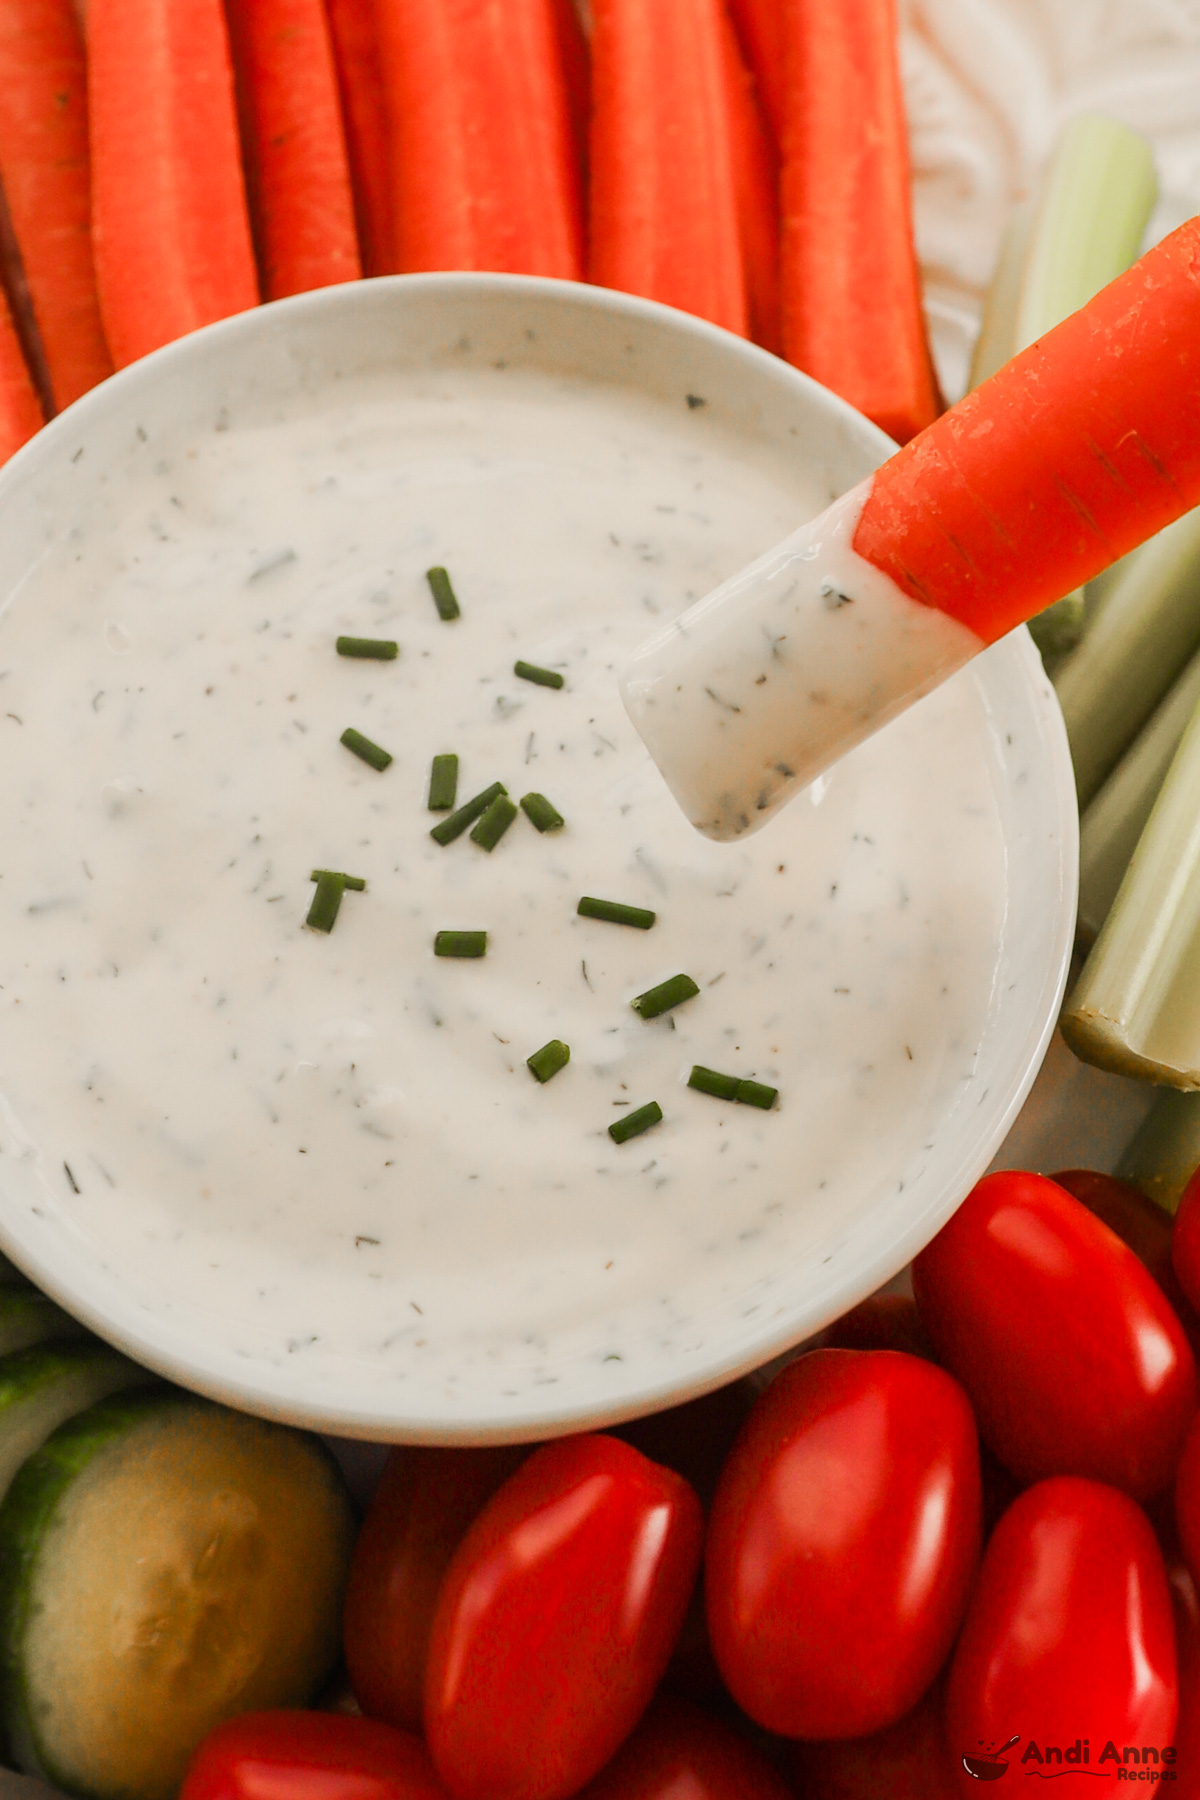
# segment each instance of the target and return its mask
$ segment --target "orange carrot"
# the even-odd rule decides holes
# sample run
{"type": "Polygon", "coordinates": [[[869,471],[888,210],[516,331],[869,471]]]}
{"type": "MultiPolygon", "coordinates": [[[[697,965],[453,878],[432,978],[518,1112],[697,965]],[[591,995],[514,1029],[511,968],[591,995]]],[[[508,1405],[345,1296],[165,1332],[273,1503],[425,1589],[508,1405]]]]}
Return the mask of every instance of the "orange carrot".
{"type": "Polygon", "coordinates": [[[0,462],[6,461],[44,424],[44,414],[32,380],[6,298],[0,289],[0,462]]]}
{"type": "Polygon", "coordinates": [[[70,0],[5,0],[0,9],[0,173],[55,407],[63,408],[113,371],[101,324],[92,254],[86,80],[83,38],[70,0]]]}
{"type": "Polygon", "coordinates": [[[782,348],[779,279],[779,164],[771,134],[763,114],[752,74],[744,62],[730,17],[722,12],[723,54],[731,124],[733,169],[748,302],[750,335],[762,346],[778,354],[782,348]]]}
{"type": "Polygon", "coordinates": [[[959,619],[989,642],[1092,576],[1200,501],[1200,224],[1198,217],[1178,229],[1088,303],[982,384],[878,470],[855,531],[854,550],[891,576],[907,593],[959,619]]]}
{"type": "Polygon", "coordinates": [[[744,335],[748,332],[747,303],[733,164],[729,93],[725,77],[720,0],[593,0],[593,104],[591,174],[591,280],[678,307],[744,335]]]}
{"type": "Polygon", "coordinates": [[[582,268],[581,195],[552,0],[376,0],[382,61],[390,117],[393,268],[400,270],[489,270],[577,278],[582,268]]]}
{"type": "Polygon", "coordinates": [[[565,83],[573,135],[582,177],[586,179],[591,106],[591,78],[589,45],[574,0],[554,0],[554,17],[561,65],[565,83]]]}
{"type": "Polygon", "coordinates": [[[785,108],[784,49],[784,29],[783,14],[786,0],[727,0],[745,60],[753,75],[777,145],[782,145],[785,108]]]}
{"type": "Polygon", "coordinates": [[[192,330],[257,304],[258,288],[242,174],[228,39],[220,0],[89,0],[87,30],[95,256],[102,317],[113,358],[119,367],[192,330]]]}
{"type": "Polygon", "coordinates": [[[242,145],[263,296],[270,300],[358,278],[362,273],[349,168],[331,40],[322,0],[225,0],[242,128],[242,145]]]}
{"type": "Polygon", "coordinates": [[[894,0],[790,0],[784,9],[786,109],[783,149],[781,269],[784,347],[788,359],[850,402],[901,443],[935,419],[941,407],[924,327],[912,234],[906,126],[898,65],[894,0]]]}
{"type": "Polygon", "coordinates": [[[367,275],[383,274],[388,268],[390,239],[389,166],[387,110],[373,0],[325,0],[336,63],[362,261],[367,275]]]}

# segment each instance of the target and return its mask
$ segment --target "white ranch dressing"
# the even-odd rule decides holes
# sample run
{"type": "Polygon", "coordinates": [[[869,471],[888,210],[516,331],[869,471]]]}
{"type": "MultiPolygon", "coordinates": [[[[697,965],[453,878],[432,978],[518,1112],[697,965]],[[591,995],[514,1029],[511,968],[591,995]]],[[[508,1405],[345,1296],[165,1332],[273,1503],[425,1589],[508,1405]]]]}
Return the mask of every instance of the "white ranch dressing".
{"type": "Polygon", "coordinates": [[[858,744],[949,677],[983,648],[983,641],[960,622],[913,599],[853,549],[854,533],[871,485],[868,479],[641,645],[621,677],[622,694],[631,718],[688,818],[706,836],[727,841],[762,827],[777,809],[858,744]]]}
{"type": "Polygon", "coordinates": [[[537,1380],[545,1348],[603,1363],[675,1337],[702,1342],[705,1314],[742,1292],[749,1313],[765,1302],[758,1271],[802,1259],[833,1205],[849,1220],[915,1174],[969,1081],[997,967],[1005,883],[996,758],[968,675],[842,763],[770,830],[735,848],[701,839],[676,808],[622,710],[615,675],[647,628],[721,581],[820,499],[770,446],[737,437],[684,406],[521,369],[450,368],[344,383],[335,396],[131,446],[0,620],[0,1095],[0,1184],[26,1191],[153,1310],[187,1308],[254,1359],[320,1354],[399,1384],[417,1364],[453,1392],[473,1354],[505,1393],[537,1380]],[[547,794],[568,822],[552,837],[519,818],[494,852],[432,843],[425,796],[432,754],[458,752],[461,801],[494,780],[547,794]],[[774,1112],[718,1102],[685,1087],[694,1062],[778,1086],[774,1112]],[[328,937],[304,929],[314,866],[362,875],[328,937]],[[630,1010],[634,995],[680,970],[695,977],[701,996],[650,1024],[630,1010]],[[656,910],[649,933],[576,917],[584,892],[656,910]],[[486,960],[435,960],[438,928],[486,928],[486,960]],[[396,663],[339,660],[338,633],[398,638],[396,663]],[[611,1121],[655,1098],[664,1124],[620,1147],[608,1138],[611,1121]],[[441,623],[422,576],[436,562],[450,568],[463,617],[441,623]],[[543,1088],[524,1059],[553,1036],[570,1043],[571,1064],[543,1088]],[[381,776],[338,744],[350,724],[396,756],[381,776]],[[515,657],[563,670],[561,693],[513,679],[515,657]],[[675,1302],[674,1270],[686,1270],[687,1316],[675,1302]]]}

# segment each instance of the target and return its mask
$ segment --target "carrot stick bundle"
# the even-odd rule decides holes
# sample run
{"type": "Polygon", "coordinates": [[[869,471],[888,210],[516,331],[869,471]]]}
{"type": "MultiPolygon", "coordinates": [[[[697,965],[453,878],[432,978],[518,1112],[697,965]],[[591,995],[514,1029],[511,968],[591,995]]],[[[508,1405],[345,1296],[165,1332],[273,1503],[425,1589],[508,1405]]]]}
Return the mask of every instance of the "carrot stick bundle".
{"type": "Polygon", "coordinates": [[[56,408],[63,408],[113,371],[101,324],[92,253],[86,79],[83,39],[71,0],[6,0],[0,11],[0,173],[56,408]]]}
{"type": "Polygon", "coordinates": [[[743,59],[731,18],[722,12],[723,58],[730,116],[733,169],[749,316],[749,335],[762,346],[776,353],[781,353],[779,241],[779,161],[752,76],[743,59]]]}
{"type": "Polygon", "coordinates": [[[258,288],[242,173],[228,39],[220,0],[89,0],[87,33],[94,246],[102,318],[114,362],[120,367],[185,333],[257,304],[258,288]]]}
{"type": "Polygon", "coordinates": [[[486,270],[578,279],[583,266],[580,185],[552,0],[377,0],[381,55],[390,121],[393,270],[486,270]]]}
{"type": "Polygon", "coordinates": [[[719,0],[593,0],[593,108],[591,168],[591,279],[596,283],[673,305],[745,336],[748,328],[746,290],[733,163],[733,131],[719,0]]]}
{"type": "Polygon", "coordinates": [[[271,300],[360,277],[362,273],[348,160],[329,29],[321,0],[226,0],[253,230],[264,297],[271,300]]]}
{"type": "Polygon", "coordinates": [[[783,144],[781,269],[784,351],[790,361],[845,398],[901,444],[931,422],[941,406],[925,333],[912,231],[907,133],[897,58],[895,0],[793,0],[784,10],[786,101],[783,144]]]}
{"type": "Polygon", "coordinates": [[[744,58],[754,76],[767,118],[778,146],[782,144],[785,112],[784,48],[784,0],[727,0],[744,58]]]}
{"type": "Polygon", "coordinates": [[[365,274],[375,275],[387,272],[390,246],[390,185],[387,110],[373,0],[325,0],[336,65],[362,262],[365,274]]]}
{"type": "Polygon", "coordinates": [[[30,375],[7,301],[0,289],[0,462],[7,461],[44,423],[43,410],[30,375]]]}
{"type": "Polygon", "coordinates": [[[1200,501],[1200,221],[1199,217],[1178,228],[1090,301],[1002,368],[878,471],[854,535],[853,548],[911,596],[952,616],[989,643],[1069,589],[1081,584],[1200,501]]]}

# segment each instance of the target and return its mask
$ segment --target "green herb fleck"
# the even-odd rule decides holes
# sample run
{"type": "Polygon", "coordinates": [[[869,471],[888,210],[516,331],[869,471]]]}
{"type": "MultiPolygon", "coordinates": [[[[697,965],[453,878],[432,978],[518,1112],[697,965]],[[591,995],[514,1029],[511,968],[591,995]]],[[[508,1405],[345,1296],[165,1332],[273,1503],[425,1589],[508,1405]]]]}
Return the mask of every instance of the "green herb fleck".
{"type": "Polygon", "coordinates": [[[386,770],[393,761],[393,755],[371,741],[353,727],[345,729],[340,738],[340,743],[372,768],[379,772],[386,770]]]}
{"type": "Polygon", "coordinates": [[[584,895],[578,902],[577,913],[583,917],[630,926],[642,930],[648,930],[655,924],[656,915],[652,910],[584,895]]]}
{"type": "Polygon", "coordinates": [[[486,851],[491,852],[518,815],[518,807],[505,793],[496,797],[479,819],[470,834],[471,841],[486,851]]]}
{"type": "Polygon", "coordinates": [[[608,1133],[613,1140],[619,1144],[639,1135],[661,1121],[663,1117],[662,1109],[657,1102],[651,1102],[607,1126],[608,1133]]]}
{"type": "Polygon", "coordinates": [[[367,885],[365,879],[338,871],[315,869],[311,872],[310,879],[314,882],[318,882],[324,878],[328,877],[340,880],[346,889],[356,891],[365,891],[367,885]]]}
{"type": "Polygon", "coordinates": [[[569,1062],[570,1052],[568,1045],[560,1040],[551,1040],[527,1058],[527,1065],[540,1084],[547,1082],[569,1062]]]}
{"type": "Polygon", "coordinates": [[[696,1064],[691,1071],[687,1085],[694,1090],[726,1100],[737,1101],[740,1078],[715,1071],[696,1064]]]}
{"type": "Polygon", "coordinates": [[[565,678],[561,673],[518,659],[513,665],[513,673],[520,678],[540,686],[553,689],[562,689],[565,684],[565,678]]]}
{"type": "Polygon", "coordinates": [[[764,1110],[770,1110],[776,1102],[778,1095],[777,1089],[753,1080],[745,1079],[739,1081],[736,1098],[739,1103],[751,1105],[764,1110]]]}
{"type": "Polygon", "coordinates": [[[631,1004],[644,1020],[653,1019],[685,1001],[695,997],[700,991],[694,980],[688,975],[681,973],[636,997],[631,1004]]]}
{"type": "Polygon", "coordinates": [[[445,622],[453,621],[460,616],[460,608],[447,571],[444,567],[438,566],[426,570],[426,576],[440,619],[445,622]]]}
{"type": "Polygon", "coordinates": [[[436,933],[434,941],[434,954],[439,957],[462,958],[480,958],[487,954],[487,931],[467,931],[441,930],[436,933]]]}
{"type": "Polygon", "coordinates": [[[497,781],[471,799],[432,828],[429,835],[440,845],[446,846],[458,837],[484,813],[497,797],[506,794],[507,790],[502,783],[497,781]]]}
{"type": "Polygon", "coordinates": [[[326,933],[331,932],[337,918],[346,884],[343,875],[330,871],[322,871],[316,877],[316,891],[305,921],[306,927],[326,933]]]}
{"type": "Polygon", "coordinates": [[[458,768],[458,758],[455,753],[435,755],[432,761],[427,806],[430,811],[448,811],[453,808],[457,790],[458,768]]]}
{"type": "Polygon", "coordinates": [[[339,636],[336,640],[336,649],[338,654],[345,657],[386,661],[395,659],[399,653],[399,645],[396,641],[344,636],[339,636]]]}
{"type": "Polygon", "coordinates": [[[522,797],[520,805],[538,831],[543,833],[556,831],[562,828],[565,822],[562,816],[548,799],[539,793],[531,792],[522,797]]]}

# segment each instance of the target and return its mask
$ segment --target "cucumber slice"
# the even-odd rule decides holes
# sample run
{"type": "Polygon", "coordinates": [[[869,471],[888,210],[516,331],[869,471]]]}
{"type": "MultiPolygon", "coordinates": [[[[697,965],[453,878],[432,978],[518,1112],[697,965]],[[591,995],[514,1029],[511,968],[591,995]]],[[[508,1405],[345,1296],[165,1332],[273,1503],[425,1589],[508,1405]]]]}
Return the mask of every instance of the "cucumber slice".
{"type": "Polygon", "coordinates": [[[239,1414],[171,1389],[109,1398],[59,1428],[18,1473],[0,1510],[0,1706],[17,1766],[94,1800],[172,1800],[194,1749],[218,1722],[240,1711],[306,1705],[333,1669],[339,1649],[341,1607],[354,1530],[353,1507],[332,1456],[310,1435],[239,1414]]]}
{"type": "Polygon", "coordinates": [[[39,1449],[57,1427],[103,1399],[121,1391],[149,1385],[156,1380],[147,1371],[98,1341],[54,1342],[0,1356],[0,1501],[25,1461],[39,1449]]]}
{"type": "Polygon", "coordinates": [[[85,1328],[33,1287],[0,1286],[0,1356],[54,1339],[87,1336],[85,1328]]]}

